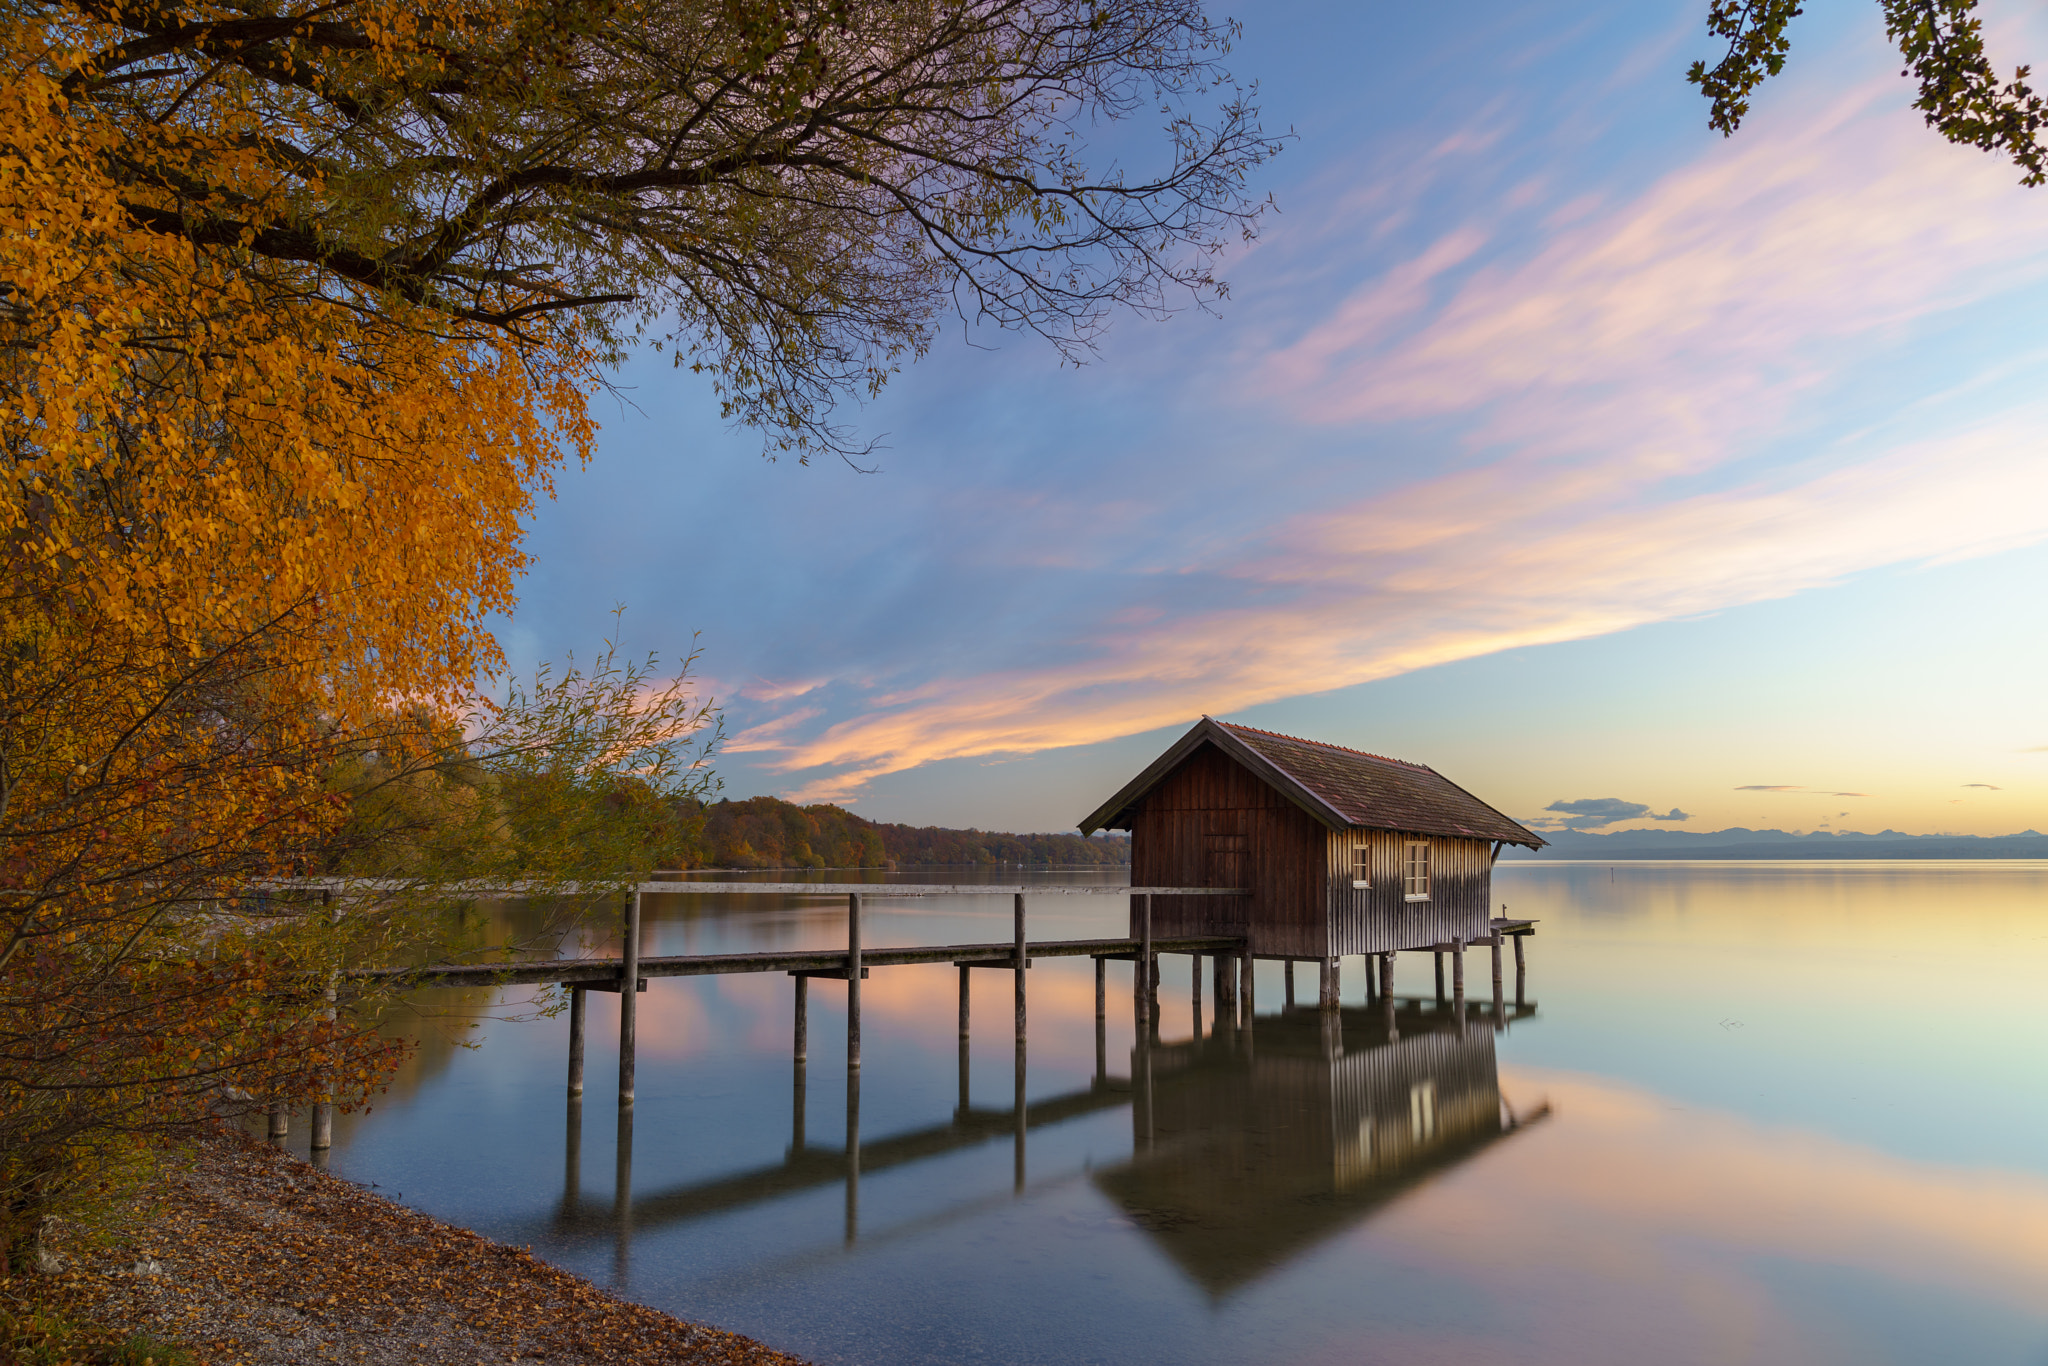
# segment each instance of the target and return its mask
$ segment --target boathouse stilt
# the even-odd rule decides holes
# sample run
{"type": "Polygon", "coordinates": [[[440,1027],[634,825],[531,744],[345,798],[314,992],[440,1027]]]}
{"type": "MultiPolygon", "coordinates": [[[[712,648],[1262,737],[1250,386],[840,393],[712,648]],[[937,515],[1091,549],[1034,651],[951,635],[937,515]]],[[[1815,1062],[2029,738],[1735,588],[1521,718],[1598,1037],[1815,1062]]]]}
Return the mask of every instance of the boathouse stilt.
{"type": "Polygon", "coordinates": [[[1139,930],[1139,955],[1134,970],[1134,985],[1137,1002],[1137,1026],[1140,1032],[1149,1036],[1152,1027],[1155,996],[1153,981],[1152,918],[1152,899],[1148,896],[1137,896],[1135,907],[1139,930]]]}
{"type": "Polygon", "coordinates": [[[1198,1044],[1203,1036],[1202,997],[1201,982],[1202,954],[1196,953],[1191,956],[1191,1004],[1193,1023],[1193,1037],[1198,1044]]]}
{"type": "Polygon", "coordinates": [[[1285,960],[1283,973],[1284,1007],[1289,1010],[1293,1009],[1296,1004],[1295,991],[1295,964],[1293,958],[1285,960]]]}
{"type": "Polygon", "coordinates": [[[1247,951],[1240,960],[1241,996],[1241,1018],[1247,1050],[1251,1045],[1251,1032],[1253,1028],[1255,1012],[1255,957],[1247,951]]]}
{"type": "Polygon", "coordinates": [[[1513,936],[1515,963],[1515,1004],[1518,1009],[1523,1008],[1525,1001],[1525,980],[1524,935],[1518,934],[1513,936]]]}
{"type": "MultiPolygon", "coordinates": [[[[637,890],[628,895],[624,908],[625,912],[621,967],[618,990],[620,1002],[619,1024],[620,1032],[619,1052],[618,1105],[629,1108],[634,1102],[635,1088],[638,976],[641,930],[641,897],[637,890]]],[[[624,1160],[630,1162],[629,1154],[624,1160]]]]}
{"type": "Polygon", "coordinates": [[[1339,959],[1333,956],[1319,959],[1319,1010],[1334,1011],[1339,1009],[1341,988],[1339,959]]]}
{"type": "Polygon", "coordinates": [[[793,1004],[793,1060],[800,1067],[808,1063],[808,976],[796,973],[792,979],[794,983],[793,1004]]]}
{"type": "Polygon", "coordinates": [[[1394,980],[1395,952],[1388,951],[1381,954],[1379,966],[1380,981],[1379,988],[1381,997],[1391,1005],[1394,998],[1394,980]]]}
{"type": "Polygon", "coordinates": [[[1496,1029],[1504,1028],[1505,1024],[1503,973],[1502,933],[1496,930],[1492,936],[1491,953],[1493,1017],[1496,1029]]]}
{"type": "Polygon", "coordinates": [[[1435,999],[1440,1003],[1444,1002],[1446,998],[1445,986],[1444,955],[1443,950],[1439,949],[1434,952],[1435,999]]]}
{"type": "MultiPolygon", "coordinates": [[[[1106,1019],[1106,960],[1099,955],[1093,958],[1094,970],[1095,996],[1095,1018],[1099,1027],[1106,1019]]],[[[963,969],[963,994],[965,990],[965,969],[963,969]]]]}
{"type": "MultiPolygon", "coordinates": [[[[862,975],[861,956],[861,910],[860,893],[848,893],[847,1036],[847,1066],[851,1071],[861,1066],[860,988],[862,975]]],[[[857,1101],[849,1101],[850,1106],[857,1106],[857,1101]]]]}
{"type": "Polygon", "coordinates": [[[1365,954],[1364,973],[1366,981],[1366,1001],[1368,1005],[1380,998],[1379,984],[1379,965],[1380,955],[1376,954],[1365,954]]]}
{"type": "Polygon", "coordinates": [[[1026,1031],[1026,971],[1028,966],[1026,947],[1025,896],[1019,892],[1014,899],[1015,1034],[1021,1057],[1026,1031]]]}
{"type": "Polygon", "coordinates": [[[273,1102],[269,1108],[267,1133],[268,1141],[275,1146],[283,1146],[288,1139],[289,1131],[289,1110],[283,1102],[273,1102]]]}
{"type": "Polygon", "coordinates": [[[587,993],[584,987],[572,985],[569,989],[569,1031],[567,1093],[573,1100],[580,1100],[584,1090],[584,1063],[587,1020],[587,993]]]}
{"type": "Polygon", "coordinates": [[[959,1037],[964,1040],[970,1036],[971,1013],[970,1009],[971,993],[970,986],[971,968],[964,964],[957,967],[958,977],[958,1027],[959,1037]]]}

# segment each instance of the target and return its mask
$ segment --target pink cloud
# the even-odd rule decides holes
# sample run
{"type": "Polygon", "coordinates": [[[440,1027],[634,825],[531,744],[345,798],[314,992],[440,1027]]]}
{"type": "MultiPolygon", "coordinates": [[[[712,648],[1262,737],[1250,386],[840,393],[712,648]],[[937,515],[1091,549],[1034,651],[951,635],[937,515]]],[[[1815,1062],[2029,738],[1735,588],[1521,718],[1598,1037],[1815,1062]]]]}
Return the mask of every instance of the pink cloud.
{"type": "Polygon", "coordinates": [[[1794,136],[1741,138],[1662,178],[1631,200],[1566,223],[1521,259],[1475,264],[1501,227],[1463,225],[1329,308],[1324,317],[1256,362],[1257,398],[1325,423],[1351,426],[1474,413],[1473,464],[1336,508],[1297,515],[1251,543],[1213,550],[1194,566],[1232,585],[1231,607],[1161,609],[1140,591],[1104,605],[1055,664],[929,680],[869,697],[865,714],[818,729],[815,715],[783,717],[741,734],[733,747],[771,753],[781,771],[827,769],[792,795],[844,801],[875,776],[938,760],[1080,745],[1519,646],[1572,640],[1796,593],[1883,565],[1981,555],[2048,536],[2048,408],[2014,409],[1909,442],[1868,431],[1737,486],[1673,492],[1670,484],[1757,454],[1844,365],[1906,338],[1910,326],[2044,274],[2048,204],[2013,187],[2006,167],[1943,144],[1896,108],[1889,85],[1859,91],[1792,123],[1794,136]]]}

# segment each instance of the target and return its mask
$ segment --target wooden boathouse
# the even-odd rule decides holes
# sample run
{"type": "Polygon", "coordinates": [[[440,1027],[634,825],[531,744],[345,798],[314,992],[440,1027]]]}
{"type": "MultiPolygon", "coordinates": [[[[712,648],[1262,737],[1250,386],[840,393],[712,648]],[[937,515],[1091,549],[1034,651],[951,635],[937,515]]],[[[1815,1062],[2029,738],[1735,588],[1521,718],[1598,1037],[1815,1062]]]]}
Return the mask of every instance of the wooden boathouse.
{"type": "Polygon", "coordinates": [[[1205,718],[1079,825],[1084,835],[1106,828],[1131,832],[1133,885],[1243,887],[1248,895],[1161,899],[1150,911],[1152,936],[1240,938],[1251,957],[1324,963],[1326,995],[1339,957],[1417,949],[1458,952],[1472,944],[1498,943],[1491,913],[1491,868],[1504,844],[1540,848],[1546,841],[1427,766],[1205,718]]]}

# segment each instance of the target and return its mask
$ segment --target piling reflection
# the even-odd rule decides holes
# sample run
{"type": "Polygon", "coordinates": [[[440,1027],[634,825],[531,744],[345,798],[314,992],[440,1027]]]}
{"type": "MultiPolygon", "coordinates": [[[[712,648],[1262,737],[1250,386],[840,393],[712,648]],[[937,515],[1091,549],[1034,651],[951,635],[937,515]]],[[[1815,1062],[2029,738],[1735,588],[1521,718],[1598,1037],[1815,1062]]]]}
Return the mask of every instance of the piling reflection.
{"type": "MultiPolygon", "coordinates": [[[[942,1123],[869,1141],[861,1136],[859,1068],[847,1071],[845,1142],[836,1149],[809,1146],[805,1138],[806,1063],[793,1064],[791,1140],[781,1162],[655,1193],[632,1193],[632,1111],[621,1112],[614,1197],[607,1210],[580,1195],[580,1103],[569,1103],[567,1172],[554,1232],[613,1239],[616,1283],[624,1285],[633,1235],[751,1207],[810,1189],[843,1186],[845,1246],[861,1237],[861,1181],[1007,1138],[1013,1147],[1013,1190],[1025,1192],[1030,1132],[1128,1105],[1133,1139],[1130,1159],[1091,1178],[1198,1286],[1219,1297],[1361,1220],[1417,1181],[1477,1153],[1548,1110],[1516,1116],[1503,1102],[1496,1077],[1495,1033],[1536,1013],[1533,1006],[1376,996],[1361,1007],[1292,1006],[1262,1017],[1238,1006],[1239,991],[1217,990],[1215,1015],[1193,1040],[1160,1043],[1156,1005],[1130,1054],[1128,1079],[1107,1075],[1099,1017],[1096,1074],[1085,1088],[1026,1102],[1027,1052],[1019,1037],[1010,1107],[975,1107],[970,1096],[963,1038],[957,1107],[942,1123]]],[[[1221,963],[1220,986],[1244,987],[1233,964],[1221,963]]]]}

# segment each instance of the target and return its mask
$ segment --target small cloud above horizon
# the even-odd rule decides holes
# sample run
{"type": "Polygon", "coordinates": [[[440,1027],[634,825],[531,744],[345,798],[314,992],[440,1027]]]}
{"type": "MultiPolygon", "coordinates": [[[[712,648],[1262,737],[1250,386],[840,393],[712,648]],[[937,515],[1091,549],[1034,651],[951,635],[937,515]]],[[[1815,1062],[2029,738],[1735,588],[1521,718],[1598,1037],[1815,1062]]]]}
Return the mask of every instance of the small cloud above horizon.
{"type": "Polygon", "coordinates": [[[1664,822],[1690,820],[1691,816],[1674,806],[1668,814],[1655,814],[1648,805],[1611,797],[1553,801],[1545,810],[1560,813],[1561,819],[1547,817],[1539,819],[1550,828],[1574,831],[1592,830],[1626,821],[1645,818],[1664,822]]]}
{"type": "Polygon", "coordinates": [[[1798,791],[1805,790],[1796,785],[1773,785],[1753,784],[1739,786],[1732,790],[1743,791],[1771,791],[1775,792],[1798,791]]]}
{"type": "Polygon", "coordinates": [[[1965,788],[1978,788],[1996,791],[2001,791],[2004,789],[1998,785],[1979,782],[1974,782],[1961,785],[1965,788]]]}

